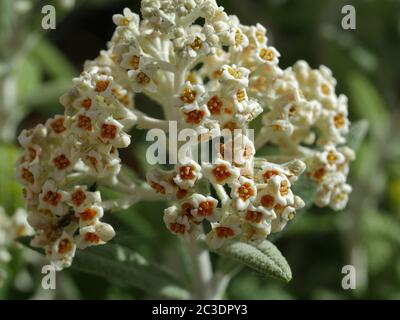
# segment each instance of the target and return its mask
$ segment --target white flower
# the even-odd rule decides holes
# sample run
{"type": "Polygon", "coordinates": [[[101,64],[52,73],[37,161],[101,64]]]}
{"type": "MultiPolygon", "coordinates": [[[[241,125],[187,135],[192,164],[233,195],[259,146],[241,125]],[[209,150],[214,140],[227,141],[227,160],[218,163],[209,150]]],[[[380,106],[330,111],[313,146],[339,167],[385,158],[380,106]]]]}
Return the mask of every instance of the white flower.
{"type": "Polygon", "coordinates": [[[212,163],[205,163],[202,165],[203,171],[203,175],[209,179],[213,183],[222,185],[226,184],[230,185],[239,178],[240,174],[239,169],[235,167],[230,163],[224,160],[218,158],[212,163]]]}
{"type": "Polygon", "coordinates": [[[217,207],[219,201],[210,196],[206,196],[199,194],[194,194],[182,203],[181,208],[187,210],[194,219],[195,221],[200,222],[206,219],[209,221],[214,222],[219,219],[219,210],[217,207]]]}
{"type": "Polygon", "coordinates": [[[189,81],[187,81],[182,91],[182,92],[177,99],[177,104],[179,105],[183,105],[185,109],[183,110],[187,111],[190,111],[197,108],[202,104],[204,96],[205,90],[206,92],[205,87],[201,84],[193,84],[189,81]]]}
{"type": "Polygon", "coordinates": [[[258,48],[256,53],[255,58],[257,62],[263,64],[267,64],[271,66],[277,66],[279,62],[280,53],[273,47],[267,47],[266,46],[258,48]]]}
{"type": "Polygon", "coordinates": [[[206,240],[210,248],[214,249],[218,249],[223,245],[226,240],[236,238],[240,233],[240,218],[236,216],[229,216],[223,219],[220,223],[216,223],[212,225],[212,229],[207,236],[206,240]]]}
{"type": "Polygon", "coordinates": [[[250,179],[240,176],[237,182],[232,183],[232,187],[231,196],[235,200],[236,208],[241,211],[241,210],[245,210],[256,197],[257,195],[257,189],[255,183],[250,179]]]}
{"type": "Polygon", "coordinates": [[[248,69],[242,67],[238,67],[235,65],[229,66],[231,65],[225,65],[222,67],[221,80],[221,81],[238,85],[245,88],[247,87],[249,82],[248,79],[250,72],[248,69]]]}
{"type": "Polygon", "coordinates": [[[245,35],[241,29],[242,28],[236,27],[238,28],[233,29],[230,36],[230,42],[232,45],[232,47],[231,47],[235,52],[242,51],[249,45],[249,40],[246,35],[245,35]]]}
{"type": "Polygon", "coordinates": [[[51,263],[57,270],[61,270],[70,266],[76,250],[76,245],[73,239],[68,233],[64,232],[59,239],[52,244],[51,246],[47,246],[46,251],[46,255],[49,259],[51,263]]]}
{"type": "Polygon", "coordinates": [[[167,228],[173,233],[180,236],[187,236],[190,229],[190,225],[188,219],[188,217],[181,214],[179,210],[175,205],[164,210],[164,222],[167,228]]]}
{"type": "Polygon", "coordinates": [[[144,65],[143,60],[144,58],[142,53],[139,49],[134,46],[130,46],[128,52],[122,55],[122,59],[120,63],[121,67],[122,67],[129,70],[137,70],[143,68],[144,65]]]}
{"type": "Polygon", "coordinates": [[[202,177],[201,170],[201,166],[194,161],[190,159],[186,159],[177,165],[175,169],[177,173],[173,180],[179,187],[183,189],[187,189],[192,188],[197,181],[202,177]]]}
{"type": "Polygon", "coordinates": [[[40,202],[39,209],[47,209],[51,211],[54,215],[58,216],[62,216],[67,213],[68,209],[65,203],[69,200],[69,196],[68,192],[58,189],[56,182],[52,180],[47,180],[44,184],[41,192],[39,196],[40,202]]]}
{"type": "Polygon", "coordinates": [[[93,225],[86,226],[80,229],[79,234],[76,238],[76,244],[79,249],[84,249],[89,246],[101,245],[111,240],[115,236],[115,232],[112,227],[108,224],[100,222],[98,222],[93,225]]]}
{"type": "Polygon", "coordinates": [[[132,81],[132,88],[134,92],[139,93],[145,90],[149,91],[150,92],[156,92],[157,88],[155,84],[152,80],[150,73],[145,70],[131,70],[127,72],[129,77],[132,81]]]}
{"type": "Polygon", "coordinates": [[[108,143],[117,148],[123,148],[127,147],[130,143],[130,136],[123,131],[123,126],[111,116],[106,117],[100,117],[97,121],[98,125],[95,130],[98,137],[100,141],[104,143],[108,143]]]}
{"type": "Polygon", "coordinates": [[[112,18],[114,23],[118,26],[127,27],[129,27],[137,29],[139,28],[139,23],[140,19],[138,15],[132,12],[129,8],[125,8],[123,11],[123,15],[119,14],[115,14],[112,18]]]}

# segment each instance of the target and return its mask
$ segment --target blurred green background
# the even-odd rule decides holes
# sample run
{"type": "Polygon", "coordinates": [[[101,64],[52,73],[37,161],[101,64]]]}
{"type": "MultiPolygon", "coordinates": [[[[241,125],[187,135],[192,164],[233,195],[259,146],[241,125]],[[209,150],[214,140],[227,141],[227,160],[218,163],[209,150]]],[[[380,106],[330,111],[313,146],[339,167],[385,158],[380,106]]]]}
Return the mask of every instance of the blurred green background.
{"type": "MultiPolygon", "coordinates": [[[[350,182],[354,190],[347,210],[338,213],[325,209],[312,208],[303,212],[280,234],[271,238],[289,262],[293,273],[293,280],[288,284],[262,277],[249,269],[242,269],[230,284],[225,297],[235,299],[352,299],[357,298],[400,299],[400,125],[400,0],[343,1],[339,0],[226,0],[221,2],[229,14],[237,14],[244,24],[261,23],[267,27],[270,40],[282,54],[281,67],[285,68],[302,58],[314,67],[324,64],[331,68],[338,81],[337,92],[349,95],[350,120],[368,119],[370,127],[367,138],[357,150],[357,159],[352,166],[350,182]],[[346,30],[341,29],[341,9],[347,3],[356,7],[357,30],[346,30]],[[355,266],[357,273],[357,290],[342,290],[342,267],[349,264],[355,266]]],[[[57,5],[57,29],[44,33],[40,28],[42,1],[15,1],[1,0],[0,27],[0,113],[0,203],[10,215],[20,205],[19,188],[14,179],[13,164],[18,154],[16,135],[23,128],[30,127],[63,110],[57,98],[71,86],[71,77],[78,75],[85,60],[94,58],[110,38],[114,29],[111,17],[127,6],[135,12],[139,11],[139,1],[78,0],[72,10],[62,7],[67,1],[49,1],[57,5]],[[24,13],[16,13],[12,2],[31,2],[33,7],[24,13]]],[[[2,267],[10,274],[0,290],[0,299],[29,298],[138,299],[148,297],[143,291],[120,285],[72,269],[61,272],[57,278],[57,291],[45,292],[39,288],[41,279],[39,257],[14,247],[12,264],[2,267]]],[[[142,203],[108,218],[119,232],[115,241],[123,243],[154,262],[171,265],[184,275],[185,255],[178,241],[165,230],[162,220],[163,203],[142,203]]],[[[134,131],[134,145],[121,153],[124,161],[142,177],[147,165],[140,155],[145,148],[143,132],[134,131]]],[[[156,115],[159,109],[141,96],[137,103],[156,115]]]]}

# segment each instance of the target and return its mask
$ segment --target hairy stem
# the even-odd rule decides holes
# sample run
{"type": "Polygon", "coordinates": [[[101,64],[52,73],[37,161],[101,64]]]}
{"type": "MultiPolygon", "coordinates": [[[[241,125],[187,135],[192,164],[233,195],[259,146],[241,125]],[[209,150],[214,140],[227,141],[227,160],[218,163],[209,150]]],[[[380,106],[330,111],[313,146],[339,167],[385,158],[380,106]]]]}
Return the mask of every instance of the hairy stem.
{"type": "Polygon", "coordinates": [[[192,298],[203,299],[213,299],[212,281],[213,277],[213,273],[212,266],[208,249],[201,246],[198,241],[191,239],[187,241],[187,246],[191,260],[193,271],[194,290],[192,294],[192,298]]]}

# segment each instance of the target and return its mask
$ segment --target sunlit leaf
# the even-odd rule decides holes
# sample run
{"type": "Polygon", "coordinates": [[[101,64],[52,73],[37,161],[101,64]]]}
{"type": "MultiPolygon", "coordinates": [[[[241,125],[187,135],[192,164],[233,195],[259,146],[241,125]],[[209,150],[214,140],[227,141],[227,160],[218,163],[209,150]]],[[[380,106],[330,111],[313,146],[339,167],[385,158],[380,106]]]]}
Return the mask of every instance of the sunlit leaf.
{"type": "Polygon", "coordinates": [[[387,136],[390,123],[390,118],[384,100],[377,89],[372,82],[370,82],[368,78],[361,74],[357,73],[351,73],[348,79],[348,83],[350,90],[350,104],[351,108],[360,118],[368,120],[371,128],[371,132],[374,137],[380,140],[384,139],[387,136]]]}
{"type": "MultiPolygon", "coordinates": [[[[125,287],[137,288],[147,292],[150,296],[169,298],[183,299],[189,296],[186,290],[182,288],[182,283],[175,277],[171,271],[147,261],[147,259],[138,253],[120,245],[109,243],[107,245],[89,248],[83,251],[77,251],[73,262],[72,269],[101,277],[114,284],[125,287]]],[[[30,239],[26,237],[20,239],[20,242],[30,247],[29,243],[30,239]]],[[[37,251],[37,249],[31,248],[37,251]]]]}
{"type": "Polygon", "coordinates": [[[247,266],[257,271],[262,274],[273,277],[286,282],[290,281],[292,277],[291,269],[286,260],[276,246],[266,239],[259,245],[255,246],[241,242],[236,242],[230,243],[217,250],[217,253],[221,255],[242,263],[247,266]]]}
{"type": "Polygon", "coordinates": [[[40,42],[36,46],[33,50],[33,53],[38,59],[47,73],[48,73],[50,77],[58,79],[70,79],[75,76],[76,76],[76,72],[74,68],[63,54],[63,53],[50,42],[46,38],[42,38],[40,42]]]}
{"type": "Polygon", "coordinates": [[[0,153],[1,157],[0,162],[0,172],[1,176],[0,181],[0,205],[4,207],[4,208],[8,214],[12,214],[17,208],[22,206],[22,199],[21,188],[20,184],[16,181],[15,174],[16,176],[15,169],[16,162],[20,155],[20,151],[12,145],[8,145],[0,144],[0,153]]]}
{"type": "Polygon", "coordinates": [[[350,130],[347,136],[347,145],[354,150],[358,150],[358,149],[365,138],[367,134],[369,126],[369,124],[367,120],[362,120],[355,122],[350,126],[350,130]]]}

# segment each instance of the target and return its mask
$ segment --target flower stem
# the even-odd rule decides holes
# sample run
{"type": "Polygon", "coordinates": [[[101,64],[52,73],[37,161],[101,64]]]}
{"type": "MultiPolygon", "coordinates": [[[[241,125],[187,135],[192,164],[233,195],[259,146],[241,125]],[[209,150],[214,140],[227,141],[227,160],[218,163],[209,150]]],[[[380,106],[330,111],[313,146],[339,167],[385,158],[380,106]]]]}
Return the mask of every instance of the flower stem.
{"type": "Polygon", "coordinates": [[[213,277],[213,272],[209,252],[207,248],[203,248],[199,242],[195,240],[191,239],[187,241],[187,245],[189,253],[191,260],[193,270],[194,290],[192,294],[192,298],[197,299],[213,299],[212,281],[213,277]]]}

